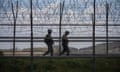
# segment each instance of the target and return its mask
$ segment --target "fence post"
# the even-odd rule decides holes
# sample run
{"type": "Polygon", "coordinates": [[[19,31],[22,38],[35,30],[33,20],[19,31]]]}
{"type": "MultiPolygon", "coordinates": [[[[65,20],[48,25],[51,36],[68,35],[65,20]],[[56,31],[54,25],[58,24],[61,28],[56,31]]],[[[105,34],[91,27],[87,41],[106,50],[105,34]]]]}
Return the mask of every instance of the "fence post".
{"type": "Polygon", "coordinates": [[[32,13],[33,15],[32,8],[32,0],[30,0],[30,22],[31,34],[31,44],[30,42],[31,46],[30,44],[31,48],[31,72],[34,72],[33,67],[33,17],[32,13]]]}
{"type": "Polygon", "coordinates": [[[108,45],[109,43],[108,38],[109,40],[108,35],[109,35],[108,32],[108,18],[109,12],[108,14],[109,6],[109,5],[106,1],[106,53],[108,57],[109,53],[109,45],[108,45]]]}
{"type": "Polygon", "coordinates": [[[59,54],[61,51],[61,29],[62,23],[61,25],[62,21],[62,18],[64,6],[64,0],[62,4],[60,1],[60,17],[59,30],[59,54]]]}
{"type": "Polygon", "coordinates": [[[96,43],[95,38],[95,28],[96,24],[95,26],[96,22],[96,0],[94,0],[93,8],[94,8],[93,21],[93,72],[96,72],[96,59],[95,46],[95,41],[96,43]]]}

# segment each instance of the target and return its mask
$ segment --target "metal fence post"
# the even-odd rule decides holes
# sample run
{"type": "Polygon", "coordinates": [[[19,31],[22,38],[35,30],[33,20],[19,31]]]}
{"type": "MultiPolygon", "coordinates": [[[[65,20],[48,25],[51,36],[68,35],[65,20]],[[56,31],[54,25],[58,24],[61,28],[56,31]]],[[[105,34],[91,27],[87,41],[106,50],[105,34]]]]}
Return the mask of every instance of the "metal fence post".
{"type": "Polygon", "coordinates": [[[108,35],[109,35],[108,32],[108,18],[109,12],[108,14],[109,6],[109,5],[106,1],[106,53],[108,57],[109,51],[109,45],[108,45],[109,43],[108,38],[109,40],[108,35]]]}
{"type": "Polygon", "coordinates": [[[94,2],[93,7],[94,5],[93,9],[94,8],[93,21],[93,72],[96,72],[96,59],[95,46],[95,41],[96,43],[95,38],[95,28],[96,20],[95,22],[96,18],[96,0],[94,0],[94,2]]]}
{"type": "Polygon", "coordinates": [[[30,42],[31,46],[31,72],[34,72],[33,67],[33,17],[32,12],[33,14],[32,9],[32,0],[30,0],[30,21],[31,27],[30,25],[31,31],[31,44],[30,42]]]}
{"type": "Polygon", "coordinates": [[[62,18],[64,6],[64,0],[62,4],[60,1],[60,17],[59,30],[59,54],[61,51],[61,30],[62,22],[62,18]]]}

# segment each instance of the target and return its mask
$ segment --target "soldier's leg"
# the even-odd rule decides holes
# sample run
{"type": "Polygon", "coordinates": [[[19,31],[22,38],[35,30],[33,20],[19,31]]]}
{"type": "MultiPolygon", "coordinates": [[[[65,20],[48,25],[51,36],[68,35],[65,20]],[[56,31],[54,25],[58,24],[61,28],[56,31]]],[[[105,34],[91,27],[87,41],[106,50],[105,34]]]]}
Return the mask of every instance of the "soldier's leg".
{"type": "Polygon", "coordinates": [[[60,51],[60,55],[64,54],[65,50],[64,52],[64,48],[61,53],[60,51]]]}
{"type": "Polygon", "coordinates": [[[48,51],[44,53],[43,56],[47,55],[49,52],[50,51],[48,51]]]}
{"type": "Polygon", "coordinates": [[[63,46],[63,49],[61,53],[60,54],[60,55],[64,54],[66,50],[65,51],[65,46],[63,46]]]}
{"type": "Polygon", "coordinates": [[[53,48],[51,44],[50,49],[50,53],[52,57],[53,55],[53,48]]]}
{"type": "Polygon", "coordinates": [[[50,51],[49,48],[49,44],[48,46],[48,51],[43,54],[43,56],[47,55],[50,51]]]}
{"type": "Polygon", "coordinates": [[[67,45],[66,49],[67,55],[68,57],[70,52],[69,50],[69,47],[67,45]]]}

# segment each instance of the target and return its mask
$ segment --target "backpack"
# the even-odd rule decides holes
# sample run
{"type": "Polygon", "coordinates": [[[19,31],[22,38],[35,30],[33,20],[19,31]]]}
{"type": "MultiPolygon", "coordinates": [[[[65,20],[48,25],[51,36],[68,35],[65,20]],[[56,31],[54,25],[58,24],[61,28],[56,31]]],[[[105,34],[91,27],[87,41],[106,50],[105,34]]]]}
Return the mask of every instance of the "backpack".
{"type": "Polygon", "coordinates": [[[47,40],[48,35],[46,35],[44,39],[44,42],[47,43],[48,43],[48,38],[47,40]]]}

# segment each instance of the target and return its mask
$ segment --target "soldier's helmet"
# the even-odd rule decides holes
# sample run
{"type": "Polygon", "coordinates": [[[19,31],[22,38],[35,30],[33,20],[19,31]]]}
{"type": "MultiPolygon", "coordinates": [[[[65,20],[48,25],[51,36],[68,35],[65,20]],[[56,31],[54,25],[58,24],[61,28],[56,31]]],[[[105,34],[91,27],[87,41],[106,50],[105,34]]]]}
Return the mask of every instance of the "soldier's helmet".
{"type": "Polygon", "coordinates": [[[48,29],[48,33],[51,33],[53,31],[50,29],[48,29]]]}
{"type": "Polygon", "coordinates": [[[69,35],[67,34],[71,33],[69,31],[65,31],[65,34],[69,35]]]}

